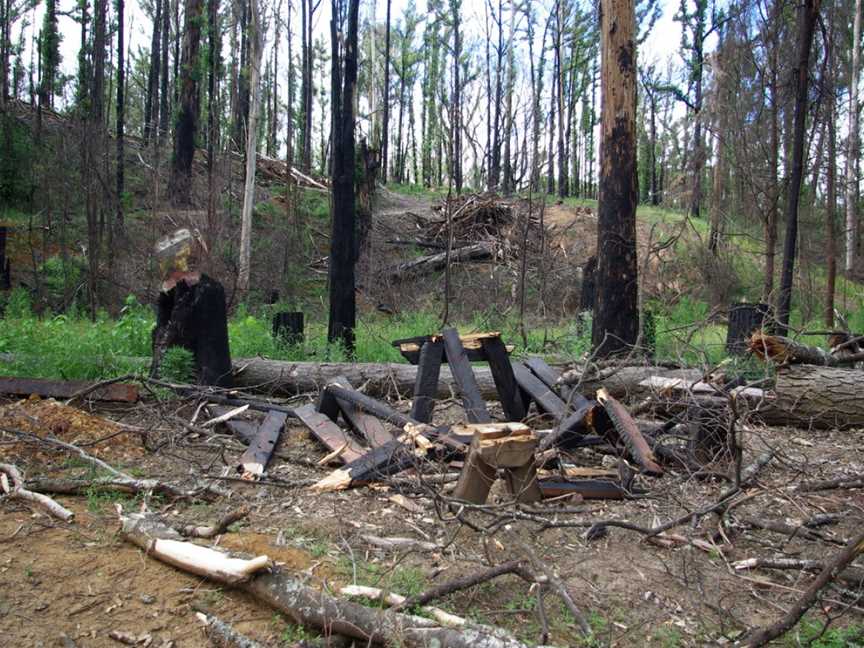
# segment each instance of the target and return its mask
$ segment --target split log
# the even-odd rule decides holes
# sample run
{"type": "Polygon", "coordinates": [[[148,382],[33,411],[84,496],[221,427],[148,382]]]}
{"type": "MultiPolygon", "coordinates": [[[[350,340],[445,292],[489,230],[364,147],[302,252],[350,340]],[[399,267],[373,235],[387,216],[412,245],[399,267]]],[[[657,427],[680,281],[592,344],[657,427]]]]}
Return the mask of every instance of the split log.
{"type": "Polygon", "coordinates": [[[241,457],[237,470],[246,479],[257,479],[263,474],[280,438],[287,416],[284,412],[270,411],[261,424],[254,440],[241,457]]]}
{"type": "Polygon", "coordinates": [[[0,464],[0,492],[5,498],[21,500],[36,505],[64,522],[70,522],[74,517],[74,512],[67,509],[52,499],[40,493],[31,491],[23,487],[24,481],[20,473],[14,465],[8,464],[0,464]]]}
{"type": "Polygon", "coordinates": [[[541,492],[537,484],[534,452],[537,446],[537,437],[530,428],[520,423],[505,423],[458,426],[459,431],[474,433],[468,456],[453,494],[454,498],[476,504],[485,503],[498,469],[504,470],[508,491],[519,502],[533,502],[541,499],[541,492]]]}
{"type": "MultiPolygon", "coordinates": [[[[423,276],[444,269],[447,264],[448,258],[447,251],[424,256],[400,263],[386,271],[391,280],[400,280],[409,276],[423,276]]],[[[456,263],[488,260],[494,257],[496,253],[495,246],[489,242],[482,242],[476,244],[465,246],[451,250],[449,258],[450,263],[456,263]]]]}
{"type": "Polygon", "coordinates": [[[597,401],[603,408],[611,421],[615,431],[631,456],[647,475],[658,476],[663,475],[663,469],[657,464],[651,449],[634,421],[627,411],[617,400],[610,396],[604,389],[597,391],[597,401]]]}
{"type": "MultiPolygon", "coordinates": [[[[373,447],[381,446],[394,439],[393,435],[387,430],[379,419],[367,413],[356,403],[334,395],[328,387],[335,386],[355,392],[354,388],[344,376],[337,376],[328,386],[322,394],[322,398],[331,395],[335,398],[337,405],[353,429],[373,447]]],[[[328,414],[333,421],[337,418],[333,415],[318,408],[318,410],[328,414]]],[[[363,396],[358,391],[358,395],[363,396]]]]}
{"type": "Polygon", "coordinates": [[[331,451],[330,460],[339,459],[345,463],[350,463],[362,457],[367,451],[333,422],[331,418],[317,411],[312,403],[300,407],[295,410],[296,414],[312,434],[316,438],[331,451]]]}
{"type": "MultiPolygon", "coordinates": [[[[481,625],[469,621],[458,629],[444,627],[437,621],[387,610],[382,610],[340,600],[314,588],[276,568],[272,568],[270,572],[238,580],[228,579],[222,571],[205,571],[208,565],[168,562],[173,566],[223,584],[236,586],[266,605],[289,616],[295,623],[322,631],[356,638],[367,644],[399,643],[410,648],[437,645],[453,648],[526,648],[523,644],[501,629],[481,625]]],[[[177,534],[165,525],[149,518],[145,524],[130,516],[121,518],[122,536],[129,542],[145,550],[149,556],[163,561],[163,555],[151,550],[160,541],[170,542],[177,534]]],[[[223,560],[238,560],[225,555],[221,554],[223,560]]],[[[203,547],[197,547],[213,553],[220,553],[203,547]]]]}
{"type": "Polygon", "coordinates": [[[49,397],[66,399],[84,395],[88,398],[102,401],[135,403],[138,399],[138,385],[117,382],[102,384],[93,382],[81,381],[43,380],[42,379],[9,377],[0,377],[0,393],[22,396],[29,396],[34,394],[43,397],[49,397]]]}
{"type": "Polygon", "coordinates": [[[443,340],[431,340],[424,343],[419,352],[419,358],[417,364],[417,376],[414,389],[411,413],[412,417],[420,422],[427,423],[431,422],[437,393],[443,357],[443,340]]]}

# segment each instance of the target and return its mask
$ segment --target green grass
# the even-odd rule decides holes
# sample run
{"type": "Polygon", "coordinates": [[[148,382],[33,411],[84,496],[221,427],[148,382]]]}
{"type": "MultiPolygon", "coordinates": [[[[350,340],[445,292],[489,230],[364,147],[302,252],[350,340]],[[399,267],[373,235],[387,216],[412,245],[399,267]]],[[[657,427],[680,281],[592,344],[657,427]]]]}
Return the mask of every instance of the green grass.
{"type": "Polygon", "coordinates": [[[823,622],[807,617],[781,639],[783,645],[790,647],[806,646],[810,648],[864,648],[864,626],[855,624],[842,627],[832,624],[826,628],[823,622]]]}

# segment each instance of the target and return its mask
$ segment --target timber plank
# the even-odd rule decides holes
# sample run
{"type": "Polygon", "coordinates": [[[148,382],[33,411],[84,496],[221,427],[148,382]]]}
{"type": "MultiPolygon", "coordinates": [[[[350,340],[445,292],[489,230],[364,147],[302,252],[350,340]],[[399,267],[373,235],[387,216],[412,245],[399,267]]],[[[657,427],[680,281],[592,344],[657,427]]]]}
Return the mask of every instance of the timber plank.
{"type": "Polygon", "coordinates": [[[542,411],[552,416],[556,421],[560,421],[567,414],[567,407],[563,400],[538,378],[522,363],[513,363],[513,371],[517,383],[524,391],[528,393],[542,411]]]}
{"type": "Polygon", "coordinates": [[[299,407],[295,411],[299,419],[321,443],[332,452],[340,451],[339,457],[345,464],[350,463],[365,455],[369,451],[347,434],[327,416],[317,411],[312,403],[299,407]]]}
{"type": "MultiPolygon", "coordinates": [[[[86,381],[65,381],[10,377],[0,377],[0,393],[24,396],[37,395],[42,397],[65,398],[70,398],[78,394],[94,388],[97,383],[86,381]]],[[[85,398],[114,402],[127,402],[132,403],[138,401],[138,389],[137,385],[126,383],[114,383],[101,386],[86,394],[85,398]]]]}
{"type": "MultiPolygon", "coordinates": [[[[352,402],[335,396],[337,402],[342,413],[353,429],[369,442],[372,447],[382,446],[395,438],[393,434],[388,431],[380,420],[362,410],[359,406],[352,402]]],[[[330,385],[336,385],[345,389],[353,391],[353,385],[343,376],[338,376],[330,382],[330,385]]]]}
{"type": "Polygon", "coordinates": [[[259,427],[256,437],[241,457],[237,470],[245,476],[258,477],[263,474],[279,440],[287,418],[287,413],[270,410],[259,427]]]}
{"type": "Polygon", "coordinates": [[[457,331],[455,328],[448,328],[442,332],[447,360],[450,366],[453,376],[462,396],[463,405],[468,421],[472,423],[484,423],[492,421],[481,393],[477,382],[457,331]]]}

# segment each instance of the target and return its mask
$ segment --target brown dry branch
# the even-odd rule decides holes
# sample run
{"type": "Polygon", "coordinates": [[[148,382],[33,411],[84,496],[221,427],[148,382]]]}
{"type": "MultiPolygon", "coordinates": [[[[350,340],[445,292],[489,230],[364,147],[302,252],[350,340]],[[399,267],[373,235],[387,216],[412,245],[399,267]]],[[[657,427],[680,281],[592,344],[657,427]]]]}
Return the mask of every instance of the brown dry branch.
{"type": "Polygon", "coordinates": [[[774,639],[783,635],[796,625],[804,615],[816,602],[822,589],[837,578],[839,574],[859,556],[864,550],[864,531],[860,531],[845,547],[826,562],[825,566],[803,594],[783,617],[770,626],[755,629],[750,635],[746,644],[749,648],[754,648],[765,645],[774,639]]]}

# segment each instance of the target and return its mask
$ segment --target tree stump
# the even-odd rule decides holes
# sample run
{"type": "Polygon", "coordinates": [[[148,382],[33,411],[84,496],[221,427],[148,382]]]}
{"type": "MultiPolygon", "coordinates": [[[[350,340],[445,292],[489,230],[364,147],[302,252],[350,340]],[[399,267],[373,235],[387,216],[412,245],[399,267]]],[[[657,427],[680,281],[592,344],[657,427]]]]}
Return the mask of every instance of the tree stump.
{"type": "Polygon", "coordinates": [[[726,349],[728,355],[742,355],[746,353],[748,340],[754,331],[761,329],[770,329],[774,318],[773,310],[770,305],[761,303],[744,303],[731,306],[729,310],[726,349]]]}
{"type": "Polygon", "coordinates": [[[225,293],[222,284],[204,274],[190,273],[188,277],[178,278],[173,287],[160,293],[158,300],[157,323],[153,333],[153,362],[151,366],[151,376],[157,376],[167,348],[178,346],[188,349],[194,356],[198,384],[225,387],[233,387],[232,368],[229,347],[225,293]]]}
{"type": "Polygon", "coordinates": [[[272,321],[272,334],[274,339],[278,340],[287,345],[303,344],[304,340],[304,312],[281,312],[274,315],[272,321]]]}

